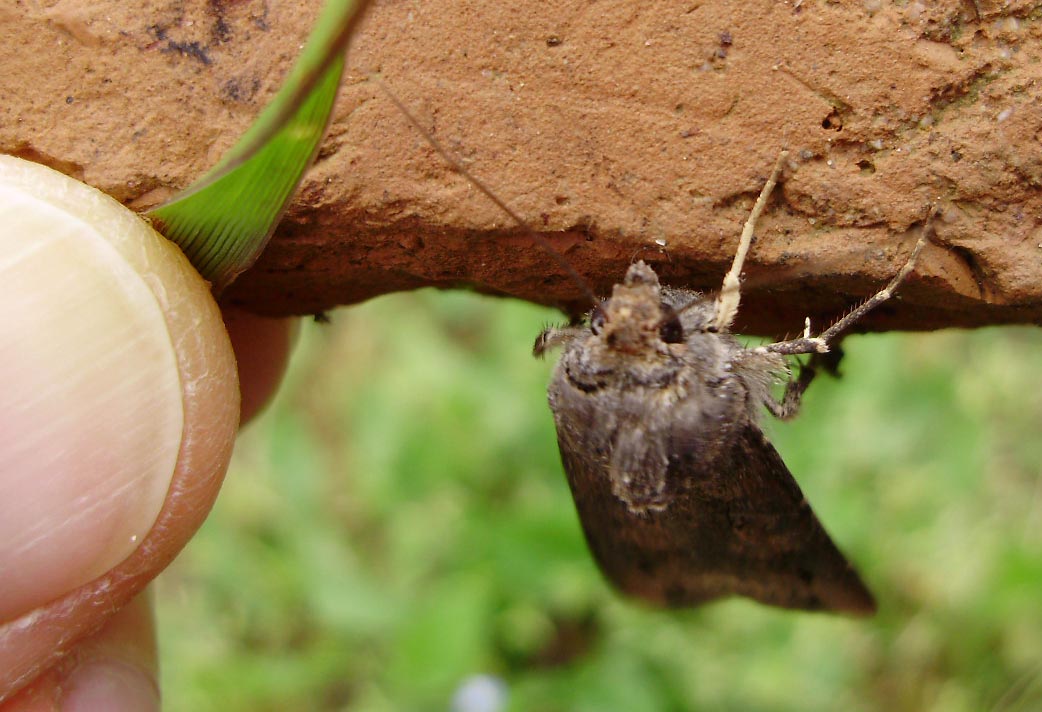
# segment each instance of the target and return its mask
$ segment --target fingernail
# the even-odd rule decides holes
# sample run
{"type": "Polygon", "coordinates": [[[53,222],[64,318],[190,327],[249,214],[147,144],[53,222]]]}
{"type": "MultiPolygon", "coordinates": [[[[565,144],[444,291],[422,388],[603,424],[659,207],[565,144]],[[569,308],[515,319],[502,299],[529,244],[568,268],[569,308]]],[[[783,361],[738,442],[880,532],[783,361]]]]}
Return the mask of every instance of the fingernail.
{"type": "Polygon", "coordinates": [[[92,226],[49,205],[38,205],[28,196],[26,205],[15,205],[20,228],[17,235],[0,234],[0,303],[5,305],[0,340],[0,530],[1,620],[10,620],[103,574],[133,552],[152,526],[165,500],[179,451],[183,424],[182,392],[173,343],[151,286],[92,226]]]}
{"type": "Polygon", "coordinates": [[[75,671],[65,684],[65,692],[62,698],[61,711],[66,712],[146,712],[160,709],[160,695],[155,680],[141,669],[122,662],[99,661],[87,663],[75,671]]]}

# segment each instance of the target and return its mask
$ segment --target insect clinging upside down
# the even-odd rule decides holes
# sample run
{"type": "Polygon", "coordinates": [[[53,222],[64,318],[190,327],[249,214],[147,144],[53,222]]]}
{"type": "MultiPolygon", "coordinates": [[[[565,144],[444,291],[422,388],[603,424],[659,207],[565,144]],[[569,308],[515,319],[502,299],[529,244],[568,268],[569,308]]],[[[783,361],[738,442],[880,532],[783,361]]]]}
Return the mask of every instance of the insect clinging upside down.
{"type": "MultiPolygon", "coordinates": [[[[734,260],[716,299],[661,286],[655,272],[643,262],[632,264],[610,298],[595,304],[585,325],[546,329],[537,338],[534,351],[539,357],[557,346],[564,349],[548,387],[561,456],[587,542],[603,574],[622,592],[661,606],[692,606],[735,594],[785,608],[867,614],[876,610],[872,595],[820,523],[785,464],[758,424],[762,407],[781,419],[794,416],[818,362],[843,332],[890,297],[912,271],[932,229],[927,220],[906,263],[884,288],[815,337],[807,325],[803,337],[754,347],[743,347],[730,331],[740,302],[740,275],[757,220],[786,163],[788,153],[782,152],[744,227],[734,260]],[[811,361],[790,377],[785,356],[811,354],[811,361]],[[782,398],[773,397],[771,385],[789,377],[782,398]]],[[[574,269],[504,203],[442,148],[391,94],[407,118],[448,162],[498,205],[577,279],[574,269]]]]}
{"type": "Polygon", "coordinates": [[[548,389],[561,455],[588,543],[602,571],[622,591],[655,603],[673,606],[694,605],[727,595],[745,595],[763,603],[790,608],[870,614],[876,608],[871,594],[820,524],[786,466],[757,423],[762,406],[780,418],[792,417],[815,370],[810,366],[791,379],[781,400],[774,399],[769,388],[778,375],[788,373],[784,355],[825,353],[837,335],[888,298],[911,271],[929,233],[925,227],[906,264],[884,289],[821,334],[750,348],[743,347],[728,331],[739,305],[738,277],[756,220],[786,158],[783,154],[744,229],[738,253],[717,300],[661,287],[653,270],[642,262],[632,265],[609,299],[594,308],[588,326],[546,330],[536,341],[536,355],[560,344],[564,349],[548,389]]]}

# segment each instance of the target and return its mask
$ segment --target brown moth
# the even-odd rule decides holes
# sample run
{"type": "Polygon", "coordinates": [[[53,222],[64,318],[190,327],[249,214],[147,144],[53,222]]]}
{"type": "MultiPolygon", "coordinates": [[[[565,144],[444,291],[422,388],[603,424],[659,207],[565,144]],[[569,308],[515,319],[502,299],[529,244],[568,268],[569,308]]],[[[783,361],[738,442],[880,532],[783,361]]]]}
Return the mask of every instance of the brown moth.
{"type": "Polygon", "coordinates": [[[835,337],[889,298],[910,272],[929,235],[925,227],[907,263],[885,288],[815,338],[806,329],[803,338],[750,348],[743,347],[729,332],[739,304],[739,277],[755,223],[786,159],[784,152],[744,228],[736,257],[717,299],[661,287],[653,270],[642,262],[632,265],[611,296],[594,309],[587,326],[545,330],[536,341],[537,356],[558,345],[564,349],[549,386],[549,401],[555,419],[561,456],[589,547],[606,577],[623,592],[662,606],[691,606],[733,594],[787,608],[869,614],[876,610],[872,595],[823,528],[784,463],[757,423],[763,406],[777,417],[792,418],[815,370],[811,366],[789,382],[782,400],[774,399],[769,388],[779,375],[788,375],[785,355],[826,353],[835,337]]]}
{"type": "MultiPolygon", "coordinates": [[[[547,329],[537,337],[534,352],[538,357],[557,347],[564,348],[548,389],[562,460],[588,545],[604,576],[623,593],[660,606],[683,607],[735,595],[786,608],[868,615],[876,610],[873,596],[820,523],[779,454],[765,436],[758,422],[763,407],[780,419],[794,416],[820,358],[844,331],[891,296],[912,271],[931,231],[928,220],[907,262],[887,286],[817,336],[811,336],[808,320],[803,337],[750,348],[742,346],[730,332],[740,301],[740,275],[757,220],[788,158],[782,152],[742,231],[736,255],[717,299],[661,286],[655,272],[642,261],[632,265],[609,298],[595,305],[584,325],[547,329]],[[811,353],[811,360],[792,378],[785,357],[811,353]],[[789,378],[781,400],[772,396],[771,385],[789,378]]],[[[391,99],[443,157],[525,229],[578,280],[574,270],[494,194],[447,153],[392,95],[391,99]]]]}

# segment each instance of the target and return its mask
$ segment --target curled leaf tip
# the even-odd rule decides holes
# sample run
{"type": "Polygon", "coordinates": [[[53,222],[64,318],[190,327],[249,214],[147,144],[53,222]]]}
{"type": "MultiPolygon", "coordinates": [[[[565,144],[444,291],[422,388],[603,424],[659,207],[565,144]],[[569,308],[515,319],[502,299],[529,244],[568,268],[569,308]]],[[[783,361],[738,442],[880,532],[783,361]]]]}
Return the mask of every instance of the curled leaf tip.
{"type": "Polygon", "coordinates": [[[275,97],[246,132],[213,169],[168,202],[145,213],[163,235],[177,244],[200,273],[212,284],[215,294],[221,291],[259,258],[309,165],[317,153],[330,119],[344,67],[343,54],[366,4],[366,0],[328,0],[303,51],[275,97]]]}

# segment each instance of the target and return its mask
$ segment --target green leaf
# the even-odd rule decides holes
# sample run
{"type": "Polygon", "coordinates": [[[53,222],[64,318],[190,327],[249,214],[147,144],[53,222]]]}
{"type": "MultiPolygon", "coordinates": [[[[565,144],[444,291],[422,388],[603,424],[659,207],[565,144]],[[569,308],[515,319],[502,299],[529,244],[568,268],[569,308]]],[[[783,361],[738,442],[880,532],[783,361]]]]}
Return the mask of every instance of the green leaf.
{"type": "Polygon", "coordinates": [[[235,145],[222,158],[213,169],[168,202],[147,212],[162,234],[180,246],[196,268],[218,293],[258,259],[309,164],[314,158],[329,121],[344,66],[343,53],[367,0],[328,0],[305,47],[277,95],[235,145]]]}

